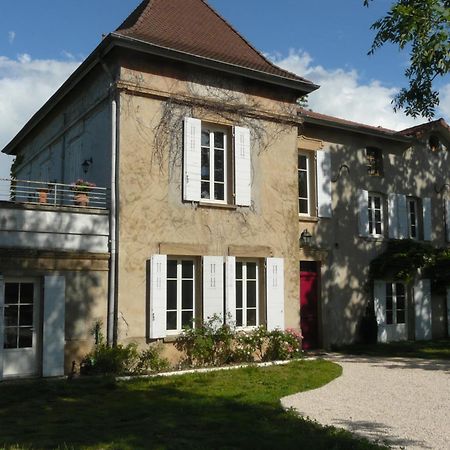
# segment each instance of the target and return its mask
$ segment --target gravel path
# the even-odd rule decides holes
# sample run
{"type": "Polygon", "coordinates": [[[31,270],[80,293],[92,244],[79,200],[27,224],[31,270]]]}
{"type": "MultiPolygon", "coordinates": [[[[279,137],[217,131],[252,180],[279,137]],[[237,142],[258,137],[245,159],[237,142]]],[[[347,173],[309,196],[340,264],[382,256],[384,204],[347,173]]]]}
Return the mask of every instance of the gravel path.
{"type": "Polygon", "coordinates": [[[375,441],[389,445],[395,448],[420,449],[450,449],[450,361],[443,361],[401,358],[358,357],[334,355],[328,355],[326,358],[343,366],[343,375],[322,388],[289,396],[282,399],[282,405],[287,408],[292,407],[302,415],[311,418],[324,425],[331,425],[341,427],[375,441]]]}

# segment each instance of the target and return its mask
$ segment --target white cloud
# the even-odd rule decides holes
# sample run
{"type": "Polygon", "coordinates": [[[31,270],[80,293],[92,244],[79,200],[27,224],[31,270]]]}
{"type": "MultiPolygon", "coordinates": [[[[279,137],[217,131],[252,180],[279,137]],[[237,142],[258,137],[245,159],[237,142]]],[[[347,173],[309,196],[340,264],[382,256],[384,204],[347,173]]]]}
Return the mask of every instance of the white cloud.
{"type": "MultiPolygon", "coordinates": [[[[0,150],[17,134],[23,126],[79,65],[77,61],[42,60],[34,59],[29,54],[22,54],[14,60],[0,55],[0,150]]],[[[11,158],[0,153],[0,178],[9,176],[11,158]]]]}
{"type": "MultiPolygon", "coordinates": [[[[391,103],[392,99],[399,90],[398,88],[390,88],[382,85],[380,81],[374,80],[368,83],[362,83],[357,70],[345,70],[341,68],[333,70],[329,70],[319,65],[313,65],[313,58],[306,52],[291,50],[286,58],[277,54],[273,59],[276,64],[320,85],[320,89],[309,95],[308,105],[314,111],[370,125],[399,130],[427,121],[421,118],[415,120],[401,112],[394,113],[391,103]]],[[[447,116],[446,121],[450,115],[450,85],[448,85],[441,100],[441,112],[447,116]]]]}
{"type": "Polygon", "coordinates": [[[15,31],[9,31],[8,34],[8,41],[11,45],[14,42],[16,35],[15,31]]]}
{"type": "Polygon", "coordinates": [[[450,115],[450,83],[445,85],[440,89],[440,104],[438,108],[439,112],[443,115],[447,122],[449,123],[450,115]]]}

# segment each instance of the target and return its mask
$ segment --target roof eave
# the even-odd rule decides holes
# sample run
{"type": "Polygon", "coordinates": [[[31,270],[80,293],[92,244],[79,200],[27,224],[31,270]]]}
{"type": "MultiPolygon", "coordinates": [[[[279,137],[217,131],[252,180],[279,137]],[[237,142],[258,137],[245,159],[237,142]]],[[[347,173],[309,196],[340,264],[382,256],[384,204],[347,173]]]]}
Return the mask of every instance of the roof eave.
{"type": "Polygon", "coordinates": [[[162,46],[155,45],[148,42],[114,32],[110,35],[117,40],[118,46],[135,50],[154,55],[161,56],[177,61],[217,70],[235,75],[239,75],[248,78],[291,89],[298,92],[302,95],[306,95],[321,87],[311,82],[292,79],[252,69],[189,53],[162,46]]]}
{"type": "Polygon", "coordinates": [[[346,131],[354,132],[384,139],[398,142],[409,143],[413,141],[413,137],[401,135],[397,132],[391,133],[361,126],[346,124],[341,123],[330,120],[315,118],[300,114],[304,122],[314,125],[325,125],[329,127],[341,130],[346,131]]]}

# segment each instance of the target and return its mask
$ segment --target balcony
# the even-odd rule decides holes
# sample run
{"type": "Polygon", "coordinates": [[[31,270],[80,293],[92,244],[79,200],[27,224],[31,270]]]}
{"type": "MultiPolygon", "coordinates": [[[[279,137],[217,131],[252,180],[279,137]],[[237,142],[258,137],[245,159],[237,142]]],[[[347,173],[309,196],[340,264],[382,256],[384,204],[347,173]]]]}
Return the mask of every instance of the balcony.
{"type": "Polygon", "coordinates": [[[101,253],[108,253],[109,233],[109,192],[107,188],[93,187],[82,190],[71,185],[56,183],[46,183],[34,181],[0,179],[0,249],[20,249],[101,253]]]}

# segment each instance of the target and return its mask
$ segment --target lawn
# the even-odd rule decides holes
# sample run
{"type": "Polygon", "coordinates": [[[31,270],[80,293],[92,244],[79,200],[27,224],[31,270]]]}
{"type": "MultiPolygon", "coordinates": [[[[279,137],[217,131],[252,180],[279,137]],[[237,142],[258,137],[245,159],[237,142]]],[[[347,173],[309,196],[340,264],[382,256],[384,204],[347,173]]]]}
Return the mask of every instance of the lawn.
{"type": "Polygon", "coordinates": [[[377,356],[384,357],[406,357],[432,359],[441,359],[450,360],[450,339],[442,339],[444,340],[426,341],[407,341],[384,344],[362,345],[354,345],[342,347],[337,350],[340,353],[359,355],[377,356]]]}
{"type": "Polygon", "coordinates": [[[65,381],[42,381],[0,384],[0,448],[24,448],[167,449],[233,449],[237,448],[266,449],[371,449],[379,448],[344,431],[322,426],[282,409],[279,401],[282,396],[319,387],[341,375],[341,368],[334,363],[319,361],[295,361],[288,365],[263,368],[252,367],[227,371],[127,381],[117,381],[102,378],[65,381]]]}

